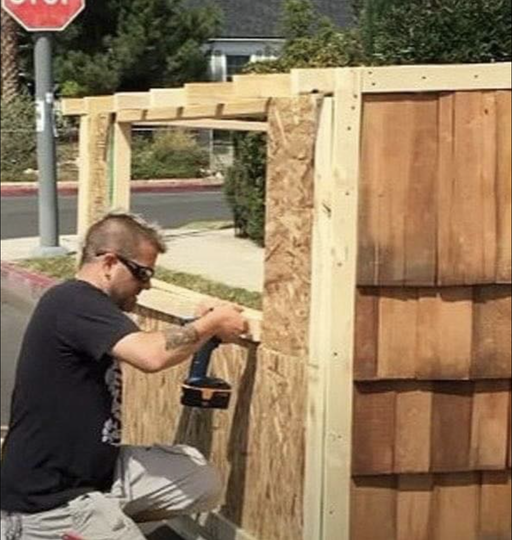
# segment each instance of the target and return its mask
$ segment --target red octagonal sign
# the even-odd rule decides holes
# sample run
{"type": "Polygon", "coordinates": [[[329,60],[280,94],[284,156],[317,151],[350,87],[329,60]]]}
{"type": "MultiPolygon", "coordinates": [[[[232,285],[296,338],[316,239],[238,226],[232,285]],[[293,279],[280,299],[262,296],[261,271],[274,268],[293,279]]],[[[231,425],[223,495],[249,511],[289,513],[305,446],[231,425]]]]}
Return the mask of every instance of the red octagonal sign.
{"type": "Polygon", "coordinates": [[[72,21],[85,7],[85,0],[2,0],[2,7],[28,31],[60,31],[65,29],[72,21]]]}

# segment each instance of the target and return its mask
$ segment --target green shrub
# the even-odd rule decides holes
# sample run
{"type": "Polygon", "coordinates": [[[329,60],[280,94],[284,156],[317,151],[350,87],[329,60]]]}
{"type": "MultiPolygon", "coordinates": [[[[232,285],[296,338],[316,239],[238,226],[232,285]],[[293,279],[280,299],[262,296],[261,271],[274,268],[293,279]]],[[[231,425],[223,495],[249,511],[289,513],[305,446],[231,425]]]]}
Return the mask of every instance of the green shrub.
{"type": "Polygon", "coordinates": [[[37,165],[35,121],[35,113],[33,100],[27,95],[22,95],[7,102],[1,101],[1,180],[5,182],[22,181],[29,179],[24,173],[27,169],[35,169],[37,165]]]}
{"type": "Polygon", "coordinates": [[[510,61],[512,54],[512,7],[511,0],[366,0],[361,11],[360,24],[365,51],[370,64],[423,64],[480,63],[510,61]]]}
{"type": "Polygon", "coordinates": [[[228,172],[224,187],[228,202],[233,210],[235,227],[238,236],[249,238],[262,245],[264,241],[265,217],[265,190],[266,168],[266,137],[261,134],[250,133],[235,136],[235,164],[228,172]]]}
{"type": "MultiPolygon", "coordinates": [[[[310,0],[286,0],[283,24],[287,39],[279,58],[247,65],[245,73],[281,73],[296,68],[357,66],[362,65],[407,64],[484,63],[512,60],[512,23],[511,0],[351,0],[355,27],[348,30],[337,29],[316,13],[310,0]]],[[[230,174],[227,192],[234,209],[237,226],[242,234],[261,242],[264,237],[263,213],[265,194],[265,155],[264,140],[255,138],[241,145],[237,154],[235,166],[230,174]]]]}
{"type": "Polygon", "coordinates": [[[134,136],[133,153],[133,178],[138,179],[190,178],[196,178],[203,175],[209,164],[209,154],[199,146],[194,137],[189,133],[179,130],[167,130],[153,134],[139,134],[134,136]]]}

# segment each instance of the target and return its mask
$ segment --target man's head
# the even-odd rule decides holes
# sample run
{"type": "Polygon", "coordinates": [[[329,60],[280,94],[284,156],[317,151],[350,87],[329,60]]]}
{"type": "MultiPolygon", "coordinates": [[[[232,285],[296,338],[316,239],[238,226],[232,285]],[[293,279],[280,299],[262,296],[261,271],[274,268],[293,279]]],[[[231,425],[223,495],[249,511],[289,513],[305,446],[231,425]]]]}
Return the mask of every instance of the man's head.
{"type": "Polygon", "coordinates": [[[79,276],[85,277],[92,281],[111,297],[122,310],[131,311],[135,307],[137,295],[143,290],[150,287],[150,280],[152,276],[158,254],[166,252],[166,245],[160,230],[139,217],[129,213],[110,213],[89,228],[86,236],[80,262],[79,276]]]}

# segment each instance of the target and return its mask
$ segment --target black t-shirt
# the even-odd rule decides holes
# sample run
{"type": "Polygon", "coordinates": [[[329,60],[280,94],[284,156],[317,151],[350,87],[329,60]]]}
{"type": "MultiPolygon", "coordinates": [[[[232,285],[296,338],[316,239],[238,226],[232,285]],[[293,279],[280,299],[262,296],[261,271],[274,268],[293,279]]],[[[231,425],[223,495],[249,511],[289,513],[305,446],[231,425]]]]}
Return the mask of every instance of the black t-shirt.
{"type": "Polygon", "coordinates": [[[112,484],[120,433],[120,403],[121,383],[119,365],[109,354],[115,344],[123,337],[138,330],[137,325],[102,291],[83,281],[73,280],[54,287],[43,296],[35,310],[24,338],[17,368],[9,431],[4,446],[1,467],[1,508],[6,511],[28,513],[35,513],[56,508],[89,491],[107,491],[112,484]]]}

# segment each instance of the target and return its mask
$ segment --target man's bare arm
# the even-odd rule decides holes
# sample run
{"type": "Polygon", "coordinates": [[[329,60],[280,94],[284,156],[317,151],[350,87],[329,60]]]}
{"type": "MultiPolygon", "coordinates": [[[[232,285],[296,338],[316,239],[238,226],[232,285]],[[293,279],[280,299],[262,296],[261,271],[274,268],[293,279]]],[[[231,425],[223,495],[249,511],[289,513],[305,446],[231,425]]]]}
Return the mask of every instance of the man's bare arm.
{"type": "Polygon", "coordinates": [[[128,363],[145,372],[156,372],[179,364],[188,359],[210,339],[216,334],[227,342],[242,334],[247,330],[247,323],[240,313],[240,308],[224,306],[183,327],[172,327],[158,332],[139,332],[131,334],[123,338],[113,347],[112,354],[118,359],[128,363]]]}

